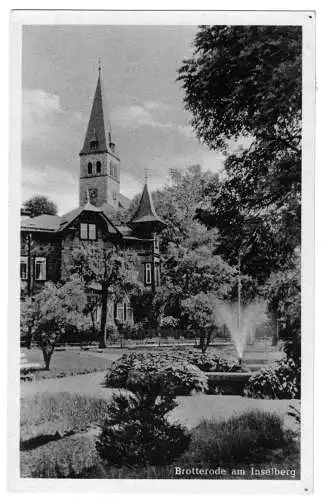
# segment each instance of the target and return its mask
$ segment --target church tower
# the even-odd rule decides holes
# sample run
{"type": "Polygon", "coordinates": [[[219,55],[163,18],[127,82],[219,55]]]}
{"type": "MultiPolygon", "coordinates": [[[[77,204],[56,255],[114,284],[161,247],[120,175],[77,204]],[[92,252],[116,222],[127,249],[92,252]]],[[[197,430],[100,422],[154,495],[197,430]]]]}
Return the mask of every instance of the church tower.
{"type": "Polygon", "coordinates": [[[97,84],[84,143],[80,155],[79,206],[86,205],[89,192],[90,203],[98,207],[106,204],[116,209],[119,207],[120,177],[120,160],[116,152],[114,143],[112,139],[111,127],[104,104],[103,91],[101,77],[101,68],[99,67],[99,72],[97,84]]]}

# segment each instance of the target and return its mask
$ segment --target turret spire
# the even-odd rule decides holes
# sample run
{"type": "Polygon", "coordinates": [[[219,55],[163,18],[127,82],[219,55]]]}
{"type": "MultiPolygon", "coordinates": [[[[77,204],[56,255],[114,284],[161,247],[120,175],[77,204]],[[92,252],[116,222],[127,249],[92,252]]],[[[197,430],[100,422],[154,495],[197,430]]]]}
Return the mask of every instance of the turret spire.
{"type": "MultiPolygon", "coordinates": [[[[140,201],[139,205],[134,216],[131,221],[131,223],[136,225],[140,224],[143,225],[147,225],[151,227],[155,226],[162,227],[166,225],[160,218],[157,214],[155,209],[151,195],[148,188],[147,180],[145,176],[145,183],[142,195],[140,201]]],[[[144,174],[146,175],[146,169],[144,174]]]]}

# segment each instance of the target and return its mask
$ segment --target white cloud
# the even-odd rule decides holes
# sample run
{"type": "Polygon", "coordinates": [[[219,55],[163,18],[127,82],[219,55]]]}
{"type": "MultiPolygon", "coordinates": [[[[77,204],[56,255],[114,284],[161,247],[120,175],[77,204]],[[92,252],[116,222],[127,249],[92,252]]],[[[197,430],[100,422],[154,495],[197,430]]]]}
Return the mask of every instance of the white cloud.
{"type": "Polygon", "coordinates": [[[60,99],[58,95],[47,93],[43,90],[37,89],[35,90],[24,90],[22,96],[22,136],[23,142],[28,142],[37,138],[40,140],[44,138],[47,134],[48,129],[50,129],[50,125],[55,118],[63,113],[63,111],[60,105],[60,99]]]}
{"type": "Polygon", "coordinates": [[[25,164],[22,169],[22,202],[37,194],[40,194],[47,197],[57,204],[59,214],[62,214],[74,208],[78,205],[78,185],[76,180],[70,172],[61,170],[49,165],[35,168],[25,164]]]}
{"type": "Polygon", "coordinates": [[[195,139],[194,131],[190,125],[182,125],[171,122],[163,121],[167,116],[163,112],[167,110],[168,106],[162,103],[151,101],[144,101],[142,105],[120,106],[113,110],[111,114],[111,122],[124,129],[136,129],[143,126],[148,126],[152,128],[158,128],[164,130],[170,130],[179,134],[188,140],[195,139]]]}

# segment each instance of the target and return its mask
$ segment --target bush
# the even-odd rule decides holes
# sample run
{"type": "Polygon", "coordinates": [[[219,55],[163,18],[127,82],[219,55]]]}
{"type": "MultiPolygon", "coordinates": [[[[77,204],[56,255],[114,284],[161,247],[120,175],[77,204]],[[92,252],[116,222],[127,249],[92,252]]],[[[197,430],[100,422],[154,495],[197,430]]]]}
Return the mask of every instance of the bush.
{"type": "Polygon", "coordinates": [[[237,363],[233,361],[228,360],[216,354],[202,354],[201,352],[189,351],[186,355],[186,359],[191,363],[196,366],[202,371],[209,372],[238,372],[243,371],[243,367],[237,363]]]}
{"type": "Polygon", "coordinates": [[[95,438],[84,435],[74,435],[36,448],[30,451],[21,452],[20,465],[21,477],[48,478],[63,478],[68,477],[72,478],[80,475],[83,470],[98,466],[101,461],[95,446],[95,438]]]}
{"type": "Polygon", "coordinates": [[[300,383],[301,371],[293,360],[290,359],[285,361],[281,361],[267,368],[263,368],[249,379],[248,383],[245,388],[245,394],[249,397],[261,399],[300,399],[300,383]]]}
{"type": "Polygon", "coordinates": [[[149,353],[138,353],[124,354],[121,358],[114,362],[110,370],[105,379],[106,387],[126,388],[133,392],[137,392],[156,393],[160,395],[164,393],[170,393],[176,395],[187,395],[193,391],[200,392],[207,390],[207,378],[197,367],[193,365],[187,360],[173,353],[149,353]]]}
{"type": "Polygon", "coordinates": [[[190,437],[186,430],[179,425],[171,424],[166,420],[165,415],[174,405],[170,398],[159,401],[152,401],[145,397],[118,395],[114,395],[108,411],[108,416],[102,428],[102,433],[96,446],[100,457],[109,465],[120,467],[125,465],[138,467],[148,465],[161,465],[168,464],[185,451],[190,441],[190,437]]]}
{"type": "Polygon", "coordinates": [[[207,467],[212,468],[214,464],[218,464],[222,467],[239,466],[242,464],[248,464],[258,462],[267,458],[268,451],[286,447],[293,442],[293,437],[290,431],[284,431],[282,419],[276,414],[257,411],[251,411],[237,416],[232,417],[224,421],[217,421],[205,420],[199,426],[194,429],[190,445],[188,451],[179,459],[179,465],[183,467],[190,466],[206,468],[207,467]]]}

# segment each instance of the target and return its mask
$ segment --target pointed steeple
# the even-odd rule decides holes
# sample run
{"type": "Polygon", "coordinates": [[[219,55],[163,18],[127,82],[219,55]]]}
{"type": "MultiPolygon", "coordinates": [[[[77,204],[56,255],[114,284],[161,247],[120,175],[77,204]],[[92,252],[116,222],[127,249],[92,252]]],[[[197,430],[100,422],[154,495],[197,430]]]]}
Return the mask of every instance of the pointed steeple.
{"type": "Polygon", "coordinates": [[[146,179],[139,205],[131,221],[132,224],[136,226],[136,228],[138,224],[151,227],[149,228],[156,227],[165,226],[165,224],[160,218],[157,214],[149,190],[146,179]]]}
{"type": "Polygon", "coordinates": [[[82,155],[94,153],[103,153],[109,151],[113,151],[114,145],[111,139],[111,127],[108,118],[107,113],[104,113],[104,107],[102,86],[101,77],[101,67],[99,64],[98,71],[98,79],[90,116],[83,147],[80,153],[80,157],[82,155]]]}

